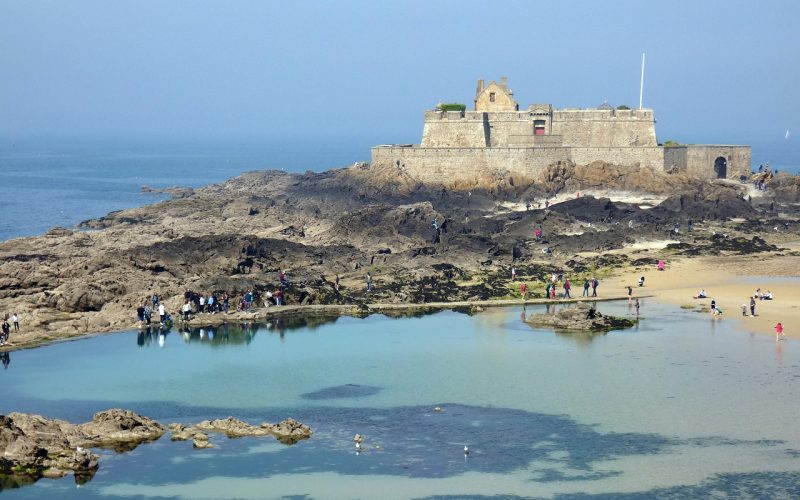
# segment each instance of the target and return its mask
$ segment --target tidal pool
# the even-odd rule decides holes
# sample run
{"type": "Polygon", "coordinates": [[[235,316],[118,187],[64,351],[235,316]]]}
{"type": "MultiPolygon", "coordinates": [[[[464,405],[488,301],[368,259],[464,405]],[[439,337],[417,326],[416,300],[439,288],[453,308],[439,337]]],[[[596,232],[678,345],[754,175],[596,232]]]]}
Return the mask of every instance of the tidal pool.
{"type": "MultiPolygon", "coordinates": [[[[646,300],[638,327],[595,336],[562,334],[532,328],[521,322],[522,308],[491,309],[473,316],[449,310],[427,316],[393,319],[385,317],[280,320],[264,325],[238,325],[187,332],[126,332],[11,353],[0,379],[0,412],[32,412],[74,421],[88,420],[94,412],[111,407],[128,408],[163,422],[192,422],[231,415],[253,423],[295,417],[315,429],[313,438],[288,447],[269,438],[211,439],[219,448],[197,451],[188,442],[171,442],[168,437],[122,454],[102,450],[101,466],[94,480],[77,488],[71,477],[13,489],[0,480],[4,498],[74,497],[79,498],[409,498],[522,497],[526,498],[755,496],[767,498],[800,497],[800,428],[797,411],[800,392],[800,344],[742,332],[732,318],[719,319],[646,300]],[[366,436],[363,452],[356,454],[352,438],[357,432],[366,436]]],[[[598,304],[603,313],[633,315],[627,302],[598,304]]],[[[545,308],[527,307],[529,314],[545,308]]]]}

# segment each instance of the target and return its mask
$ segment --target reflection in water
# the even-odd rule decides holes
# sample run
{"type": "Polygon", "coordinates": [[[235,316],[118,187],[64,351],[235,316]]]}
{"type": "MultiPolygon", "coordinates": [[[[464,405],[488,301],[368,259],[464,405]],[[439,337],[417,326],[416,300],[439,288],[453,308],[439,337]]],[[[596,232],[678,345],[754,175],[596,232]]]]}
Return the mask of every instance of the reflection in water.
{"type": "MultiPolygon", "coordinates": [[[[287,331],[299,329],[313,330],[323,325],[335,322],[339,316],[302,316],[292,315],[284,317],[277,317],[263,323],[226,323],[215,326],[189,327],[182,323],[178,333],[186,343],[199,343],[213,345],[233,344],[237,345],[248,344],[254,339],[258,330],[262,328],[272,331],[277,332],[282,340],[287,331]]],[[[150,346],[154,341],[161,347],[165,347],[171,328],[154,326],[140,329],[137,335],[137,343],[139,347],[150,346]]]]}
{"type": "Polygon", "coordinates": [[[0,362],[1,360],[4,368],[5,369],[7,369],[10,363],[10,355],[8,351],[0,353],[0,362]]]}

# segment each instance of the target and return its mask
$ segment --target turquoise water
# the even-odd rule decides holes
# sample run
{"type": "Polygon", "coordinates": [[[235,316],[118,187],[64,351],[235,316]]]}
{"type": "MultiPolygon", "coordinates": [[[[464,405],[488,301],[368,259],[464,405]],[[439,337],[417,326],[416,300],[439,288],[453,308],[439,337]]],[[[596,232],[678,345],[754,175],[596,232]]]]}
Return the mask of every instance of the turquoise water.
{"type": "MultiPolygon", "coordinates": [[[[227,439],[211,436],[218,449],[194,451],[189,444],[163,439],[120,455],[104,450],[100,470],[93,480],[77,489],[70,477],[3,492],[9,498],[73,497],[80,498],[274,498],[305,495],[312,498],[407,498],[496,496],[575,498],[588,496],[693,498],[716,495],[795,498],[800,492],[800,428],[797,424],[797,403],[800,392],[800,345],[742,332],[731,318],[713,322],[708,316],[646,301],[639,327],[592,337],[562,335],[522,324],[520,308],[494,309],[474,316],[448,311],[417,318],[390,319],[378,314],[365,319],[341,318],[313,322],[283,320],[262,326],[236,326],[189,332],[126,332],[13,353],[0,378],[0,410],[35,412],[76,421],[88,419],[95,411],[120,405],[165,422],[189,422],[232,415],[254,423],[295,417],[316,429],[312,439],[288,447],[266,438],[227,439]],[[366,436],[366,451],[356,455],[351,438],[356,432],[366,436]]],[[[599,305],[604,313],[632,314],[625,302],[599,305]]]]}

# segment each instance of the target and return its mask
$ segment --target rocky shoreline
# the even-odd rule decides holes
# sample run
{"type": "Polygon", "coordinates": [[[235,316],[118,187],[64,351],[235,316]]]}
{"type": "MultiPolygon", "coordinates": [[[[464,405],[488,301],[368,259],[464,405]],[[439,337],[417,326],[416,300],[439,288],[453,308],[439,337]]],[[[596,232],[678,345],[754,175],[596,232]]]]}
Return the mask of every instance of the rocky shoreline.
{"type": "MultiPolygon", "coordinates": [[[[219,315],[203,315],[189,322],[189,326],[260,320],[282,314],[358,314],[402,308],[436,307],[440,303],[470,307],[521,299],[520,284],[526,282],[530,299],[544,298],[544,286],[558,269],[575,282],[654,265],[657,259],[717,255],[782,255],[781,242],[798,238],[800,183],[796,177],[776,175],[767,191],[754,192],[751,186],[731,181],[701,180],[682,174],[598,163],[586,166],[557,163],[536,179],[497,173],[465,183],[422,184],[398,169],[363,165],[320,173],[251,172],[218,185],[177,192],[174,199],[85,221],[78,229],[55,228],[42,236],[0,242],[0,313],[20,315],[21,331],[11,333],[9,348],[28,347],[96,333],[126,330],[136,326],[136,308],[156,293],[176,319],[187,291],[231,296],[233,313],[224,319],[219,315]],[[287,307],[259,309],[254,313],[235,312],[240,296],[251,291],[258,307],[280,288],[287,307]],[[365,276],[370,272],[373,289],[367,290],[365,276]],[[279,272],[286,271],[287,281],[279,281],[279,272]]],[[[605,291],[601,283],[601,296],[619,296],[605,291]]]]}
{"type": "MultiPolygon", "coordinates": [[[[82,484],[91,480],[100,466],[98,454],[92,452],[90,448],[108,448],[121,452],[130,451],[144,443],[157,440],[167,431],[163,425],[128,410],[110,409],[95,414],[91,421],[81,424],[73,424],[62,420],[50,419],[42,416],[15,412],[0,416],[0,475],[5,486],[17,487],[32,483],[42,478],[60,478],[72,472],[77,484],[82,484]]],[[[192,439],[196,448],[211,448],[208,432],[223,434],[230,438],[249,436],[272,436],[284,444],[289,445],[310,437],[313,433],[310,427],[293,419],[287,419],[277,424],[263,423],[256,427],[231,417],[210,421],[204,421],[189,427],[177,423],[169,424],[173,441],[192,439]]]]}

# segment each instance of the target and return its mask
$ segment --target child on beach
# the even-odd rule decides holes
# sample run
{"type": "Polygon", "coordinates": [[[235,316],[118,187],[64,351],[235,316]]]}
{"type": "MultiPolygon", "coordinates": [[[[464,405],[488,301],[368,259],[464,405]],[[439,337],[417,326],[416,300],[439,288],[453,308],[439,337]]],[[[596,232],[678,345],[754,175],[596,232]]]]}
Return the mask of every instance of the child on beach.
{"type": "Polygon", "coordinates": [[[745,317],[747,316],[747,304],[742,304],[741,308],[742,310],[742,316],[745,317]]]}
{"type": "Polygon", "coordinates": [[[776,341],[778,341],[786,338],[785,334],[783,332],[783,328],[781,323],[780,322],[775,326],[776,332],[776,341]]]}

